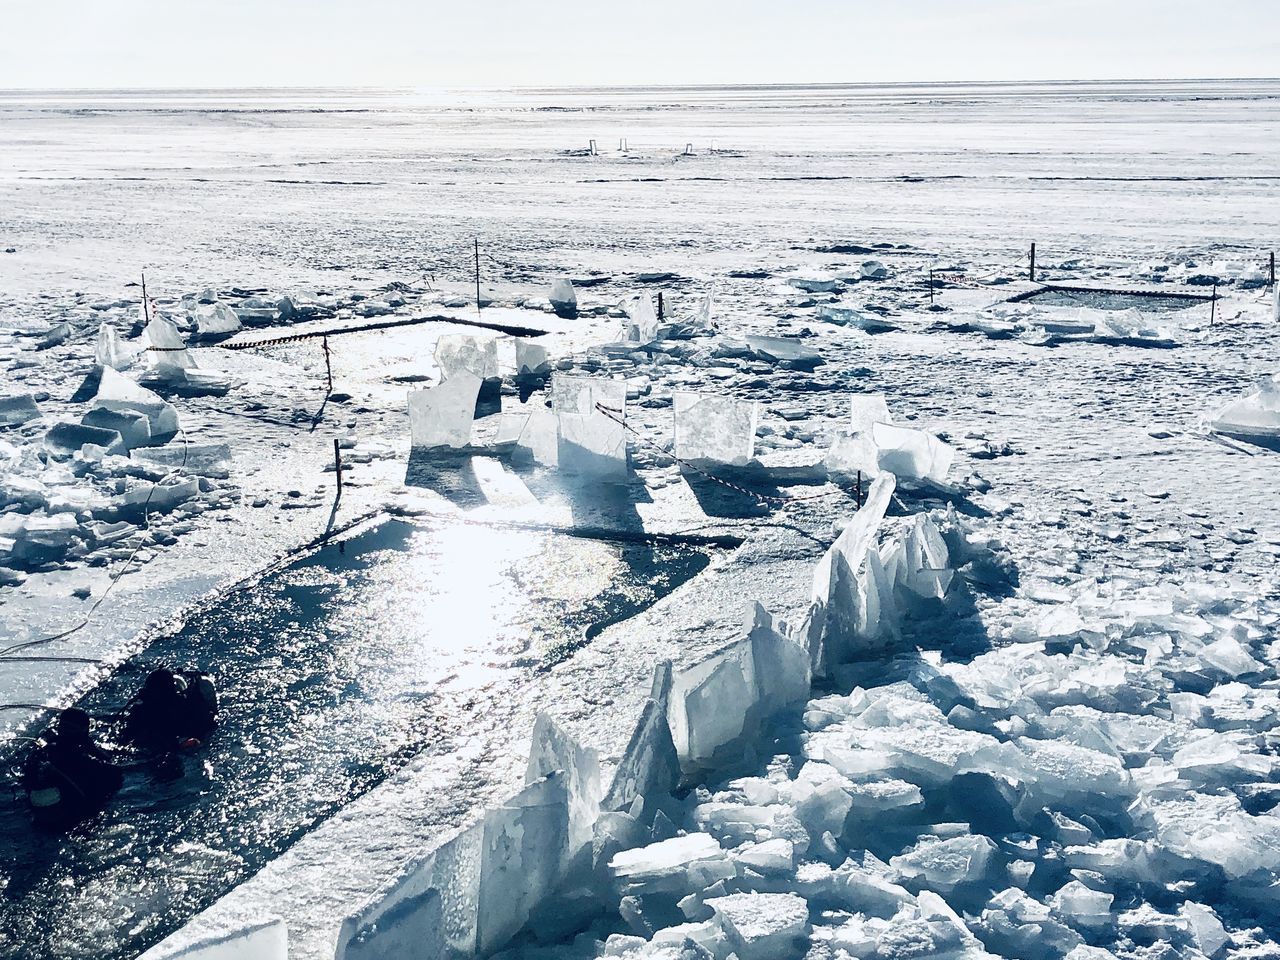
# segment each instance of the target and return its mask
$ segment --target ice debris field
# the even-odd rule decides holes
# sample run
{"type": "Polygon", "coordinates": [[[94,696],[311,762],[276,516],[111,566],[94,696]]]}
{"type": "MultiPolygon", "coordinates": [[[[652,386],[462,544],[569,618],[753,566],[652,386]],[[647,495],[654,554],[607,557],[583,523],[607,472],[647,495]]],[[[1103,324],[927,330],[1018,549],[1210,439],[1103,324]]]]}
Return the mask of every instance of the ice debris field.
{"type": "MultiPolygon", "coordinates": [[[[562,252],[564,263],[497,261],[467,250],[432,277],[386,266],[375,279],[320,275],[253,289],[156,277],[108,296],[80,292],[0,301],[0,688],[6,761],[53,706],[73,703],[161,633],[291,558],[338,550],[364,522],[391,515],[429,530],[471,526],[481,547],[551,534],[592,542],[695,543],[716,549],[705,568],[555,652],[535,645],[459,653],[447,676],[416,677],[404,693],[454,716],[422,737],[441,742],[280,847],[271,861],[170,915],[162,898],[106,890],[102,876],[48,876],[70,908],[55,937],[23,942],[23,893],[0,874],[0,955],[275,960],[427,957],[886,960],[974,957],[1166,960],[1280,957],[1280,696],[1277,490],[1280,486],[1280,304],[1263,240],[1124,244],[1030,251],[929,236],[869,240],[844,230],[687,252],[645,248],[656,264],[638,263],[624,240],[604,254],[562,252]]],[[[232,847],[170,850],[205,879],[227,869],[232,847]]],[[[598,172],[669,162],[622,149],[617,156],[557,156],[555,163],[599,162],[598,172]]],[[[503,583],[524,591],[547,557],[514,549],[503,583]]],[[[587,592],[602,552],[575,566],[571,550],[563,576],[587,592]]],[[[218,738],[203,758],[217,777],[218,738]]]]}

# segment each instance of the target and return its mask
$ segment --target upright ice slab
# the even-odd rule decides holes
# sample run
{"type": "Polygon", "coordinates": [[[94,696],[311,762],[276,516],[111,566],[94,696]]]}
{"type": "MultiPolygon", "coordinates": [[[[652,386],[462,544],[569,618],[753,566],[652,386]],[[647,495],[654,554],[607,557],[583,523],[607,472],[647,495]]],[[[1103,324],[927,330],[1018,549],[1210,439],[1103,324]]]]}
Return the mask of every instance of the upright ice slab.
{"type": "Polygon", "coordinates": [[[482,380],[492,379],[499,376],[496,338],[482,338],[461,334],[447,334],[439,337],[433,354],[442,382],[460,373],[467,372],[482,380]]]}
{"type": "Polygon", "coordinates": [[[119,339],[116,329],[111,325],[104,323],[100,325],[95,350],[95,360],[100,366],[113,368],[117,370],[125,369],[133,363],[137,355],[137,350],[124,345],[119,339]]]}
{"type": "Polygon", "coordinates": [[[449,447],[460,448],[469,445],[476,404],[482,380],[465,368],[459,368],[445,381],[433,387],[408,393],[408,406],[412,447],[419,448],[449,447]]]}
{"type": "Polygon", "coordinates": [[[627,314],[627,320],[623,323],[622,334],[623,342],[642,346],[653,342],[657,337],[659,322],[651,297],[646,293],[634,295],[624,303],[623,308],[627,314]]]}
{"type": "Polygon", "coordinates": [[[515,455],[526,459],[545,467],[558,467],[560,446],[559,435],[559,419],[555,413],[541,404],[529,404],[532,408],[522,422],[514,420],[507,424],[507,429],[515,429],[518,422],[519,430],[515,444],[515,455]]]}
{"type": "Polygon", "coordinates": [[[548,714],[543,711],[536,719],[531,740],[530,755],[526,773],[526,783],[531,784],[558,771],[563,774],[566,786],[569,818],[567,857],[573,857],[583,845],[590,842],[594,823],[600,812],[602,787],[599,763],[596,751],[581,745],[548,714]]]}
{"type": "Polygon", "coordinates": [[[628,474],[626,436],[623,424],[613,417],[600,412],[582,414],[562,413],[557,415],[559,423],[558,464],[561,471],[608,482],[625,481],[628,474]]]}
{"type": "Polygon", "coordinates": [[[522,338],[515,338],[515,368],[517,377],[527,377],[545,373],[549,365],[548,353],[544,346],[534,341],[522,338]]]}
{"type": "Polygon", "coordinates": [[[578,304],[576,292],[572,281],[567,278],[559,278],[553,282],[548,298],[555,313],[559,316],[569,318],[576,317],[578,304]]]}
{"type": "Polygon", "coordinates": [[[754,457],[755,439],[760,406],[757,402],[685,392],[675,392],[673,407],[675,454],[680,459],[743,466],[754,457]]]}
{"type": "Polygon", "coordinates": [[[189,369],[197,366],[186,347],[187,345],[174,323],[158,315],[153,315],[143,332],[143,339],[147,348],[146,356],[149,364],[154,371],[165,376],[176,376],[189,369]]]}
{"type": "Polygon", "coordinates": [[[597,403],[620,417],[625,413],[626,381],[604,378],[571,376],[558,373],[553,378],[551,388],[551,408],[555,413],[587,414],[595,412],[597,403]]]}

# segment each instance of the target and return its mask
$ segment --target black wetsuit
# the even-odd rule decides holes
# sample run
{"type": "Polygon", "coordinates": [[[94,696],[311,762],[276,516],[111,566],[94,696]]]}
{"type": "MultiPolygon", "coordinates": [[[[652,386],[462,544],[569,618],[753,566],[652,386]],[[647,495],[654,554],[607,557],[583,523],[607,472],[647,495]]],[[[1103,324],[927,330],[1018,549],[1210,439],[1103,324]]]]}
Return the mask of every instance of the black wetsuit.
{"type": "Polygon", "coordinates": [[[23,779],[37,821],[50,826],[66,825],[78,821],[100,809],[110,795],[120,788],[122,780],[121,770],[112,763],[107,753],[97,746],[86,736],[70,736],[55,732],[47,735],[29,756],[24,768],[23,779]]]}
{"type": "Polygon", "coordinates": [[[193,680],[179,677],[172,687],[158,684],[151,688],[144,688],[133,701],[127,712],[124,733],[125,740],[146,750],[161,751],[171,750],[188,738],[205,739],[215,725],[214,707],[204,700],[193,680]]]}

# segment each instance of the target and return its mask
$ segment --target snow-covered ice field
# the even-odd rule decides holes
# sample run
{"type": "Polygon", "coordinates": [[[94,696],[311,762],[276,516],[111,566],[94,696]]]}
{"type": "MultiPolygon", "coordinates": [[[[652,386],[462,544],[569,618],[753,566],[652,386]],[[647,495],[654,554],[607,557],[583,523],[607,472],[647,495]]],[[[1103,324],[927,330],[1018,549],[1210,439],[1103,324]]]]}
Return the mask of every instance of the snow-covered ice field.
{"type": "MultiPolygon", "coordinates": [[[[32,706],[104,696],[146,648],[185,636],[191,662],[210,655],[192,628],[228,590],[332,536],[297,587],[358,596],[370,619],[326,609],[312,628],[337,648],[320,686],[379,704],[395,736],[417,721],[395,761],[326,780],[333,757],[299,734],[288,777],[317,778],[337,800],[238,846],[235,803],[227,830],[160,829],[170,811],[120,807],[105,814],[126,855],[111,862],[90,835],[41,849],[7,845],[0,856],[0,956],[132,956],[209,906],[177,943],[242,918],[283,915],[293,957],[331,958],[341,922],[427,849],[521,786],[534,716],[548,709],[613,771],[660,660],[690,665],[737,637],[750,600],[795,624],[805,615],[816,564],[856,508],[851,486],[822,466],[858,394],[883,394],[894,420],[941,435],[957,451],[944,488],[903,483],[892,502],[884,543],[917,512],[976,546],[941,599],[902,611],[901,640],[815,681],[813,700],[753,744],[754,758],[638,812],[627,846],[688,836],[660,878],[601,865],[579,929],[543,924],[555,955],[896,957],[957,956],[1270,956],[1279,954],[1280,772],[1275,763],[1280,456],[1265,436],[1211,431],[1215,414],[1277,369],[1276,323],[1265,265],[1280,236],[1280,81],[540,91],[432,96],[370,91],[0,94],[0,399],[29,395],[0,434],[0,722],[7,761],[36,727],[32,706]],[[427,315],[473,321],[472,241],[479,240],[486,322],[538,328],[556,371],[626,378],[632,475],[623,487],[572,483],[555,470],[515,468],[493,447],[499,417],[476,421],[474,460],[410,453],[404,393],[439,377],[432,351],[442,333],[492,334],[440,321],[330,338],[336,395],[326,401],[324,360],[315,338],[254,350],[195,349],[198,364],[231,378],[226,395],[170,396],[185,434],[170,445],[227,444],[229,458],[145,520],[120,499],[169,471],[125,459],[41,455],[49,428],[85,415],[100,324],[135,342],[143,271],[156,306],[186,329],[206,298],[226,303],[246,320],[234,343],[427,315]],[[674,391],[713,393],[761,402],[755,453],[771,466],[734,481],[783,500],[761,502],[682,471],[668,455],[674,391]],[[324,560],[387,511],[423,527],[391,587],[324,560]],[[713,287],[715,334],[613,350],[625,297],[662,291],[668,321],[691,315],[713,287]],[[1194,293],[1179,309],[1099,312],[1088,294],[1024,301],[1032,241],[1041,283],[1194,293]],[[633,587],[634,546],[547,532],[584,529],[729,538],[691,550],[710,563],[675,571],[663,553],[633,587]],[[796,337],[825,361],[813,370],[742,344],[752,335],[796,337]],[[579,318],[558,318],[544,302],[555,278],[578,280],[579,318]],[[340,501],[330,466],[337,437],[349,468],[340,501]],[[445,575],[467,581],[465,611],[448,605],[445,575]],[[612,623],[610,591],[630,598],[612,623]]],[[[230,731],[254,707],[247,695],[226,703],[230,731]]],[[[216,783],[225,738],[200,758],[216,783]]],[[[504,339],[505,410],[517,403],[504,339]]],[[[318,707],[299,727],[335,721],[318,707]]],[[[16,799],[0,822],[20,830],[16,799]]]]}

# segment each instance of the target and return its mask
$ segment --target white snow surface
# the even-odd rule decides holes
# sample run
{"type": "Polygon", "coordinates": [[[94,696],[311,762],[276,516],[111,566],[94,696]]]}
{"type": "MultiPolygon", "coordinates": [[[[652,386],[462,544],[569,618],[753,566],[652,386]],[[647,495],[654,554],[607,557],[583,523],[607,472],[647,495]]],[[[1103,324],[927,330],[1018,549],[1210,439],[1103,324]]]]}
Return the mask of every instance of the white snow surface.
{"type": "MultiPolygon", "coordinates": [[[[846,583],[860,637],[870,634],[868,597],[884,623],[868,660],[848,645],[794,717],[752,739],[754,756],[729,774],[703,763],[688,794],[614,812],[631,850],[664,843],[722,852],[713,871],[678,870],[666,903],[609,892],[606,918],[516,949],[527,956],[765,956],[1248,958],[1273,955],[1279,858],[1274,757],[1280,461],[1248,431],[1214,441],[1200,423],[1280,369],[1271,298],[1250,284],[1280,228],[1274,173],[1275,82],[933,89],[932,93],[802,91],[783,130],[768,92],[740,98],[716,125],[721,149],[678,158],[686,124],[705,124],[706,92],[632,93],[606,121],[630,132],[626,156],[580,157],[582,116],[506,109],[542,105],[537,94],[498,94],[481,121],[430,104],[339,94],[373,114],[314,114],[305,94],[262,94],[230,104],[198,94],[156,111],[132,94],[85,94],[106,113],[91,132],[66,95],[0,94],[0,156],[10,158],[0,262],[0,397],[24,397],[0,442],[0,634],[6,647],[72,627],[135,557],[88,627],[39,653],[116,661],[138,646],[145,628],[355,518],[386,509],[447,510],[430,492],[406,489],[405,385],[440,378],[434,350],[447,322],[330,339],[337,396],[325,402],[325,364],[316,339],[256,351],[189,350],[237,385],[226,397],[131,397],[114,403],[175,427],[225,476],[168,476],[181,437],[145,462],[85,448],[65,461],[41,456],[40,439],[55,422],[77,423],[92,403],[71,397],[99,362],[109,391],[129,388],[139,306],[138,273],[167,317],[199,320],[200,291],[236,310],[240,341],[426,314],[475,321],[471,237],[508,264],[486,266],[483,320],[537,327],[558,371],[619,381],[629,425],[661,447],[671,441],[671,396],[683,390],[761,402],[756,453],[824,453],[849,426],[851,394],[883,394],[898,425],[940,436],[954,451],[955,506],[900,484],[892,517],[846,583]],[[995,304],[1027,291],[1024,238],[1040,240],[1039,281],[1197,291],[1208,273],[1222,281],[1214,326],[1206,304],[1141,319],[1110,311],[995,304]],[[663,273],[667,316],[694,314],[715,281],[716,336],[609,347],[640,273],[663,273]],[[284,109],[282,169],[235,115],[265,105],[284,109]],[[560,319],[538,302],[562,275],[575,278],[578,319],[560,319]],[[112,514],[155,484],[182,488],[118,528],[112,514]],[[889,320],[892,330],[820,322],[826,304],[889,320]],[[332,498],[333,437],[351,457],[341,504],[332,498]],[[901,513],[928,514],[948,552],[939,567],[932,535],[901,513]],[[428,156],[410,119],[439,127],[428,156]],[[927,288],[928,267],[971,280],[927,288]],[[1208,122],[1228,134],[1207,145],[1189,132],[1208,122]],[[865,246],[890,275],[864,280],[865,246]],[[367,156],[372,132],[396,155],[367,156]],[[223,199],[203,204],[212,177],[223,199]]],[[[272,913],[285,918],[291,957],[332,958],[342,923],[428,850],[525,789],[530,731],[546,711],[599,754],[604,784],[612,783],[660,660],[691,666],[742,638],[742,602],[755,599],[798,631],[808,623],[814,568],[854,507],[835,487],[783,486],[781,494],[834,493],[756,514],[701,497],[668,456],[629,438],[629,486],[643,530],[730,529],[747,544],[650,610],[614,627],[533,682],[500,681],[484,691],[467,748],[416,761],[303,838],[162,948],[213,942],[272,913]]],[[[0,658],[4,701],[64,704],[95,681],[96,665],[0,658]]],[[[615,501],[564,496],[533,505],[533,515],[564,525],[614,522],[615,501]]],[[[31,711],[5,710],[0,726],[11,737],[31,724],[31,711]]],[[[486,443],[499,428],[497,416],[477,421],[473,442],[486,443]]],[[[494,502],[467,515],[510,517],[494,502]]],[[[621,95],[580,92],[587,106],[621,95]]]]}

